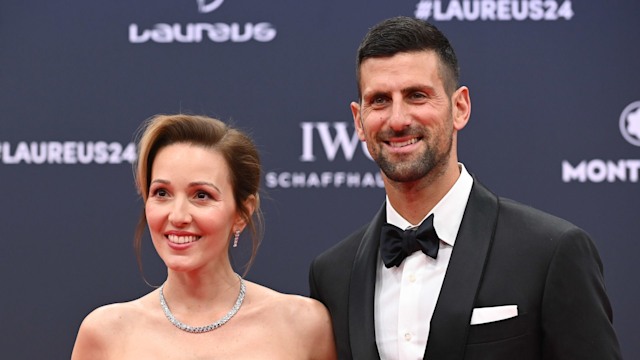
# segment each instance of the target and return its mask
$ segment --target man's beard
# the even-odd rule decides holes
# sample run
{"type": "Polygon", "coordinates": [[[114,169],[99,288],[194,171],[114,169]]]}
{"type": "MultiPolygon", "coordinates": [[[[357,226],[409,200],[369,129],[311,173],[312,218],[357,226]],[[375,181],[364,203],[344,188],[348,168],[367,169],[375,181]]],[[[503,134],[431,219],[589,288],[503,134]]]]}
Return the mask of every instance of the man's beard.
{"type": "MultiPolygon", "coordinates": [[[[386,177],[395,182],[411,182],[419,180],[428,176],[432,178],[436,177],[444,171],[449,160],[452,146],[452,133],[440,134],[441,138],[437,138],[435,143],[426,142],[433,137],[430,130],[422,129],[421,134],[423,137],[420,141],[425,142],[426,146],[425,150],[420,154],[410,154],[412,158],[404,160],[392,160],[381,150],[374,155],[374,159],[386,177]]],[[[401,133],[394,133],[394,136],[402,137],[413,132],[408,130],[401,133]]]]}

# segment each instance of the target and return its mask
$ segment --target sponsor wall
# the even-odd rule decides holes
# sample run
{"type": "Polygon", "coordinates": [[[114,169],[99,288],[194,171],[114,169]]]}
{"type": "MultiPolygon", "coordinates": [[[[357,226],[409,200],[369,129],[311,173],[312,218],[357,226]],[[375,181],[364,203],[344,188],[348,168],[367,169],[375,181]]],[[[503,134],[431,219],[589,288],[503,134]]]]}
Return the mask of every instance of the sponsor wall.
{"type": "MultiPolygon", "coordinates": [[[[142,206],[133,185],[131,164],[135,156],[134,136],[141,122],[154,114],[180,112],[213,115],[252,133],[263,155],[263,207],[266,219],[266,235],[257,260],[247,278],[284,292],[307,294],[307,269],[312,258],[367,221],[384,200],[381,177],[354,133],[348,103],[357,97],[354,79],[355,49],[368,28],[382,19],[399,14],[431,20],[447,34],[460,56],[462,83],[470,87],[473,107],[470,123],[459,136],[460,157],[470,171],[494,191],[565,218],[586,229],[593,236],[601,253],[616,326],[625,358],[640,358],[639,334],[640,272],[638,232],[640,152],[640,48],[639,3],[635,1],[503,0],[457,0],[355,1],[159,0],[93,2],[72,0],[59,2],[39,1],[0,3],[0,182],[2,190],[0,270],[3,294],[0,298],[0,346],[10,359],[68,359],[80,320],[96,306],[136,298],[151,290],[138,271],[130,240],[142,206]]],[[[158,286],[164,278],[163,266],[148,241],[142,251],[147,282],[158,286]]],[[[245,237],[231,253],[240,272],[249,248],[245,237]]]]}

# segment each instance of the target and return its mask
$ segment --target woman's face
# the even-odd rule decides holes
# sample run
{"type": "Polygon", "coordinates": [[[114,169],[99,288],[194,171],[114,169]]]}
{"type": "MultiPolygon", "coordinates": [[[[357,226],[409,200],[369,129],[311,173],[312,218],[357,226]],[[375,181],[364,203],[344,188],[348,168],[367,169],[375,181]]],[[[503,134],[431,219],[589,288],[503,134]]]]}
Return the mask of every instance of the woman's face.
{"type": "Polygon", "coordinates": [[[158,152],[152,165],[149,196],[146,202],[146,216],[154,247],[169,269],[176,271],[194,271],[229,265],[228,248],[229,240],[235,230],[242,230],[245,224],[237,211],[227,163],[218,152],[200,146],[183,143],[178,143],[164,147],[158,152]]]}

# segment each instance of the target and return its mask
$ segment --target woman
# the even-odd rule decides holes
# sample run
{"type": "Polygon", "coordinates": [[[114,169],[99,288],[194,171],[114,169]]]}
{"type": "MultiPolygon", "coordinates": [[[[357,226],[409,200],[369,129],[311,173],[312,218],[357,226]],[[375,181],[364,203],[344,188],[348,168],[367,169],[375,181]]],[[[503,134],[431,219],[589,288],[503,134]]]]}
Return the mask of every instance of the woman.
{"type": "Polygon", "coordinates": [[[143,227],[148,226],[155,249],[167,267],[167,279],[161,287],[136,300],[100,307],[88,315],[81,325],[72,354],[72,360],[91,359],[335,359],[335,348],[328,311],[318,302],[305,297],[281,294],[265,287],[244,280],[233,271],[228,254],[230,244],[236,245],[241,232],[248,227],[253,236],[253,250],[249,265],[253,260],[257,249],[260,218],[258,194],[261,172],[258,154],[254,144],[247,136],[217,120],[200,116],[175,115],[154,117],[148,121],[138,145],[138,160],[136,166],[136,184],[145,203],[145,212],[135,240],[138,257],[143,227]]]}

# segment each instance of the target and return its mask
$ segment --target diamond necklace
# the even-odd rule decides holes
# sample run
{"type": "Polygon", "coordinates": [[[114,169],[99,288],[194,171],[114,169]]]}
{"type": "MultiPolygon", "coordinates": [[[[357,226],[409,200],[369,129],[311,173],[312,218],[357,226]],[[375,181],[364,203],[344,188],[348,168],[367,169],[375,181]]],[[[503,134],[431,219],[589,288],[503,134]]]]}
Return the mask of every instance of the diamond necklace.
{"type": "Polygon", "coordinates": [[[221,319],[211,324],[204,326],[193,327],[185,324],[176,319],[167,305],[163,292],[164,283],[159,289],[160,303],[162,308],[167,318],[173,325],[182,330],[191,333],[202,333],[211,331],[223,325],[227,322],[237,313],[241,306],[244,299],[246,287],[242,278],[239,274],[235,274],[238,278],[240,282],[240,289],[239,294],[235,303],[231,310],[221,319]]]}

